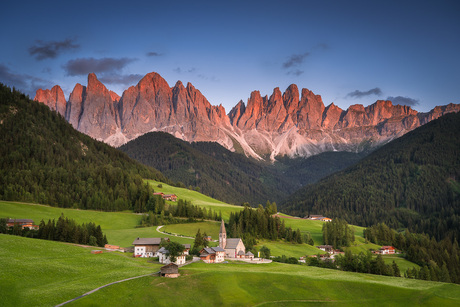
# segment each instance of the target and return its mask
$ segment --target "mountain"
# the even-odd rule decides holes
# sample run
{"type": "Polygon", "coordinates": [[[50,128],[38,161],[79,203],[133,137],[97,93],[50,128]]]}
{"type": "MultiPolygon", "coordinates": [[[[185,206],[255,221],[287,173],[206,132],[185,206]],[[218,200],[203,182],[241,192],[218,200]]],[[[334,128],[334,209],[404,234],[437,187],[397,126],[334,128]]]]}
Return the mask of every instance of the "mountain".
{"type": "Polygon", "coordinates": [[[186,87],[179,81],[172,88],[158,73],[149,73],[141,79],[137,85],[130,87],[119,97],[104,86],[93,73],[88,75],[88,87],[77,84],[69,97],[64,112],[62,91],[58,85],[51,90],[38,90],[34,100],[42,102],[62,114],[78,130],[108,144],[117,147],[146,133],[154,131],[162,131],[188,142],[209,141],[218,143],[230,150],[240,152],[257,159],[274,161],[278,156],[307,157],[329,151],[341,151],[358,152],[384,144],[422,125],[447,113],[460,111],[460,105],[450,104],[446,106],[436,107],[428,113],[419,113],[407,106],[394,105],[389,101],[380,100],[369,106],[352,105],[346,111],[332,104],[325,106],[320,96],[305,88],[300,93],[296,85],[290,85],[283,94],[279,88],[275,88],[271,96],[262,97],[259,91],[253,91],[246,104],[242,100],[227,114],[222,106],[214,106],[189,82],[186,87]]]}
{"type": "Polygon", "coordinates": [[[354,153],[342,152],[327,152],[308,158],[289,159],[284,158],[272,164],[246,157],[240,154],[234,153],[214,142],[196,142],[188,143],[163,132],[150,132],[139,137],[118,148],[135,160],[159,170],[169,178],[179,184],[194,188],[199,187],[200,191],[205,194],[229,203],[240,204],[247,202],[253,205],[265,204],[268,200],[278,202],[283,200],[295,191],[308,183],[312,183],[332,173],[343,169],[357,162],[363,155],[354,153]]]}
{"type": "Polygon", "coordinates": [[[320,214],[334,218],[341,217],[353,224],[368,226],[383,222],[393,228],[408,228],[411,232],[426,233],[440,239],[447,237],[460,239],[460,113],[452,113],[444,116],[410,132],[378,149],[351,167],[305,187],[294,194],[278,207],[282,211],[293,215],[304,216],[310,214],[320,214]]]}
{"type": "MultiPolygon", "coordinates": [[[[57,106],[58,114],[42,104],[29,99],[24,95],[1,84],[0,86],[0,199],[18,201],[35,202],[55,206],[112,211],[136,209],[147,202],[150,190],[145,184],[143,178],[149,178],[163,181],[167,180],[159,171],[136,162],[123,153],[76,130],[63,118],[61,108],[63,95],[59,88],[42,92],[43,95],[51,105],[57,106]]],[[[99,104],[107,106],[99,115],[98,121],[110,112],[107,100],[94,96],[94,92],[101,90],[93,87],[102,85],[94,82],[83,92],[85,97],[95,105],[99,104]]],[[[82,117],[89,113],[87,107],[80,116],[82,117]]]]}

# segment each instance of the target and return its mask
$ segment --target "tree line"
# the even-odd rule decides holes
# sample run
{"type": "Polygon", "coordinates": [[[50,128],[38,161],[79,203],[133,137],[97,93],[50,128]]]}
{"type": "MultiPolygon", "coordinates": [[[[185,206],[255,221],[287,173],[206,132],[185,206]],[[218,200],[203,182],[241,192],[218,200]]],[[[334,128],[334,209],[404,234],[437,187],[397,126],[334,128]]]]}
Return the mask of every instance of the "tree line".
{"type": "Polygon", "coordinates": [[[371,242],[383,245],[391,245],[404,252],[406,259],[419,265],[420,269],[415,268],[411,269],[406,272],[406,277],[428,280],[460,283],[460,253],[459,244],[455,238],[453,242],[448,238],[438,241],[434,238],[426,234],[419,234],[411,233],[408,229],[403,232],[397,232],[389,227],[384,222],[364,229],[364,237],[371,242]]]}
{"type": "Polygon", "coordinates": [[[257,239],[265,239],[274,240],[283,239],[286,241],[294,243],[303,243],[303,237],[299,229],[294,230],[290,227],[286,227],[283,220],[276,216],[272,216],[276,211],[276,204],[267,205],[265,209],[260,204],[257,209],[253,209],[246,205],[245,205],[243,210],[231,213],[228,224],[226,228],[229,237],[238,237],[242,239],[247,249],[251,249],[257,243],[257,239]]]}
{"type": "Polygon", "coordinates": [[[47,223],[43,220],[39,223],[39,228],[38,230],[26,228],[22,229],[20,225],[15,225],[12,227],[7,227],[7,218],[0,218],[0,233],[8,234],[27,237],[48,240],[73,243],[103,247],[108,243],[106,236],[102,231],[101,226],[91,222],[89,223],[77,224],[74,219],[70,219],[61,214],[57,221],[49,219],[47,223]]]}

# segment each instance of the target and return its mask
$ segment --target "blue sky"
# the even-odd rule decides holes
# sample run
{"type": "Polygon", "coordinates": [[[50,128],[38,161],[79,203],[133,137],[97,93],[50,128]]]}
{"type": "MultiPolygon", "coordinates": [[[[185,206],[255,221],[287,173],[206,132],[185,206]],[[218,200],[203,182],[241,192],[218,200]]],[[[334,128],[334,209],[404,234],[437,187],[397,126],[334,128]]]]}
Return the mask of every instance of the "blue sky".
{"type": "Polygon", "coordinates": [[[438,105],[460,102],[460,1],[381,1],[160,1],[129,1],[122,4],[112,1],[8,1],[2,5],[0,24],[2,43],[0,50],[0,82],[13,86],[33,96],[37,88],[50,88],[56,84],[61,85],[67,98],[76,83],[86,85],[87,73],[94,72],[107,87],[121,95],[124,89],[136,84],[146,73],[156,71],[172,86],[180,79],[184,84],[190,82],[205,95],[212,105],[223,104],[227,112],[240,100],[247,101],[252,90],[259,90],[262,95],[270,95],[276,86],[283,92],[292,83],[321,95],[326,106],[332,102],[344,109],[353,104],[369,105],[380,99],[392,99],[395,104],[406,104],[423,113],[438,105]]]}

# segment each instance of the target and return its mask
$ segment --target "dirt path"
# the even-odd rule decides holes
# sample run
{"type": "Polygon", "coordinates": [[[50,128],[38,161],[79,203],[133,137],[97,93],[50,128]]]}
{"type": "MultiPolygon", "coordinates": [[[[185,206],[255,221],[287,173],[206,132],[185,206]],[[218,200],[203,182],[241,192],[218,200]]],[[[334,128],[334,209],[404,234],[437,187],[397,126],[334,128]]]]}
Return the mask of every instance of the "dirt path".
{"type": "MultiPolygon", "coordinates": [[[[160,270],[156,272],[147,274],[139,276],[132,277],[117,281],[101,286],[70,300],[67,301],[57,305],[54,307],[59,307],[67,304],[74,301],[91,294],[99,290],[109,286],[112,285],[123,282],[139,278],[155,275],[160,273],[160,270]]],[[[188,262],[178,267],[182,267],[189,264],[200,260],[200,258],[195,259],[195,257],[194,256],[194,260],[188,262]]]]}

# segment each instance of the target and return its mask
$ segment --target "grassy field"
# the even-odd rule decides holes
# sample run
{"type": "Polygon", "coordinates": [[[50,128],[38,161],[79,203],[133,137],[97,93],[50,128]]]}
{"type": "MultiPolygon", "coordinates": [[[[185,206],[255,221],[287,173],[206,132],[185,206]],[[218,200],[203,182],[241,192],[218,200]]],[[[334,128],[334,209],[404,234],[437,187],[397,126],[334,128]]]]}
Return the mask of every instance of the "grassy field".
{"type": "Polygon", "coordinates": [[[226,264],[212,264],[196,263],[180,269],[181,276],[176,279],[153,277],[142,278],[108,287],[69,305],[76,306],[195,306],[199,305],[220,306],[295,306],[309,304],[331,304],[343,306],[411,306],[415,305],[426,306],[458,306],[460,302],[460,286],[458,285],[344,272],[304,266],[274,263],[268,264],[247,264],[234,262],[226,264]]]}
{"type": "Polygon", "coordinates": [[[198,229],[200,229],[201,234],[205,233],[211,236],[213,240],[218,240],[219,236],[220,227],[221,223],[220,222],[206,221],[204,222],[193,223],[181,224],[177,224],[165,225],[162,229],[163,231],[176,234],[188,236],[195,237],[198,229]]]}
{"type": "Polygon", "coordinates": [[[117,252],[103,252],[103,254],[91,254],[92,248],[85,248],[64,243],[19,237],[0,234],[0,306],[50,306],[58,304],[78,296],[95,288],[111,282],[127,278],[155,272],[159,270],[160,264],[148,263],[147,259],[133,258],[131,254],[125,254],[117,252]]]}
{"type": "Polygon", "coordinates": [[[263,246],[269,248],[272,256],[280,256],[285,255],[289,257],[294,257],[298,258],[307,255],[315,255],[319,253],[323,254],[323,251],[313,246],[306,244],[295,244],[287,242],[280,241],[276,241],[260,240],[256,246],[259,250],[263,246]]]}
{"type": "Polygon", "coordinates": [[[165,235],[156,231],[156,226],[152,227],[136,228],[140,224],[141,216],[137,214],[124,212],[107,212],[59,208],[40,205],[0,201],[0,217],[21,218],[28,218],[33,219],[35,223],[39,223],[41,219],[48,221],[48,219],[58,219],[62,212],[67,217],[74,219],[78,223],[84,223],[93,222],[100,226],[106,235],[110,244],[118,245],[123,247],[127,247],[131,246],[133,241],[138,237],[168,237],[175,241],[182,243],[192,243],[193,241],[189,239],[165,235]]]}
{"type": "MultiPolygon", "coordinates": [[[[193,205],[197,205],[201,207],[205,207],[207,209],[211,209],[217,212],[217,213],[221,212],[224,220],[228,220],[231,212],[236,212],[240,211],[244,208],[240,206],[231,205],[212,198],[195,191],[176,187],[168,185],[164,183],[157,182],[152,180],[147,180],[148,183],[151,184],[155,191],[156,192],[162,192],[166,194],[176,194],[180,198],[191,201],[193,205]],[[162,184],[162,188],[158,188],[158,184],[162,184]]],[[[173,202],[167,201],[167,203],[172,204],[176,204],[173,202]]]]}

